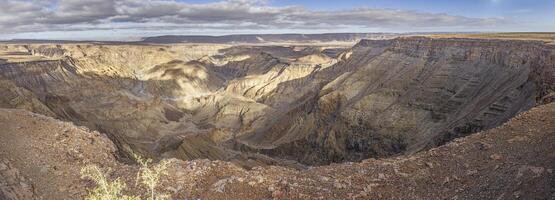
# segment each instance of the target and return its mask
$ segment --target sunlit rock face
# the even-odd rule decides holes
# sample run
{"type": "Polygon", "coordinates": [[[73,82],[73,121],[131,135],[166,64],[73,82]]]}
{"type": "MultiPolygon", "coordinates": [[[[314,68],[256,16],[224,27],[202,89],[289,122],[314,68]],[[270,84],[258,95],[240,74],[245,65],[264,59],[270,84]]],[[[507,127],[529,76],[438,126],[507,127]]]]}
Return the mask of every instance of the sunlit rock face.
{"type": "Polygon", "coordinates": [[[296,100],[289,104],[288,110],[262,130],[239,138],[240,147],[246,150],[259,151],[276,156],[294,159],[313,164],[357,160],[369,157],[380,157],[413,152],[439,145],[458,137],[496,126],[522,111],[529,109],[543,96],[553,89],[553,76],[554,57],[553,48],[540,43],[474,40],[462,39],[452,40],[448,39],[436,40],[424,38],[409,38],[386,41],[363,41],[348,51],[350,57],[329,68],[319,71],[315,75],[283,84],[278,93],[296,100]]]}
{"type": "Polygon", "coordinates": [[[480,130],[491,128],[530,108],[544,96],[553,91],[555,54],[552,47],[539,42],[457,39],[435,39],[412,37],[389,40],[363,40],[353,47],[326,45],[253,46],[243,45],[121,45],[87,44],[34,45],[2,44],[0,50],[0,73],[1,107],[20,108],[74,122],[105,133],[116,143],[122,156],[135,152],[154,157],[177,157],[183,159],[207,158],[232,161],[246,167],[268,164],[293,165],[286,159],[314,165],[416,152],[480,130]]]}

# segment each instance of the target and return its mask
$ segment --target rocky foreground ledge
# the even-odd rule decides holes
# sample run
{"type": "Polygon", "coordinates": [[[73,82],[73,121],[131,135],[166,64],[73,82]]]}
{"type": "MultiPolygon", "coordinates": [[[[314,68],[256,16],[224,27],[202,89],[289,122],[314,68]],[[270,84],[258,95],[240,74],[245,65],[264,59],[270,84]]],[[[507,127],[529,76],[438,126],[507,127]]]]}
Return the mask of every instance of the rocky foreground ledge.
{"type": "MultiPolygon", "coordinates": [[[[458,139],[446,145],[413,155],[384,159],[370,159],[357,163],[332,164],[300,171],[283,167],[259,167],[247,170],[227,162],[203,160],[185,161],[170,159],[169,172],[158,190],[171,195],[175,199],[386,199],[555,199],[555,191],[555,103],[539,106],[519,115],[500,127],[458,139]]],[[[84,197],[89,189],[94,188],[94,183],[80,178],[79,169],[93,163],[104,169],[111,168],[110,179],[119,178],[127,182],[128,194],[143,194],[147,192],[136,187],[134,182],[137,166],[121,163],[116,158],[116,149],[113,143],[103,134],[51,118],[21,110],[0,109],[0,199],[79,199],[84,197]]]]}

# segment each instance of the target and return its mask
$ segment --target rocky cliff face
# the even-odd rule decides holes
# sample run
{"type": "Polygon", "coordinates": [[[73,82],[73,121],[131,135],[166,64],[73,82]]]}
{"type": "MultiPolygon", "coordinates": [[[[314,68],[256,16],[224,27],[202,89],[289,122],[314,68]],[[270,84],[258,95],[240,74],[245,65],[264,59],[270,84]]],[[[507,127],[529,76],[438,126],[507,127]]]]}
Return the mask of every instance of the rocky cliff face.
{"type": "MultiPolygon", "coordinates": [[[[319,71],[312,79],[304,78],[302,85],[313,88],[305,92],[300,104],[294,105],[266,129],[238,139],[239,143],[244,144],[241,148],[264,152],[273,155],[298,159],[310,164],[362,159],[368,157],[380,157],[419,151],[474,132],[495,127],[518,113],[530,108],[543,96],[554,89],[554,49],[541,43],[473,40],[462,39],[454,40],[447,39],[437,40],[422,38],[408,38],[388,41],[363,41],[350,50],[351,56],[330,68],[319,71]]],[[[280,93],[287,96],[292,94],[280,93]]]]}
{"type": "Polygon", "coordinates": [[[517,114],[530,108],[555,89],[554,74],[555,54],[552,46],[537,42],[463,39],[435,39],[412,37],[389,40],[364,40],[351,48],[332,46],[264,46],[178,45],[174,46],[74,44],[57,45],[6,45],[0,55],[4,63],[0,65],[0,88],[6,95],[0,98],[0,106],[24,108],[77,123],[108,134],[123,152],[137,152],[154,157],[176,157],[186,159],[205,158],[234,161],[245,166],[265,164],[291,164],[280,159],[296,160],[306,164],[321,164],[415,152],[442,144],[454,138],[497,126],[517,114]]]}

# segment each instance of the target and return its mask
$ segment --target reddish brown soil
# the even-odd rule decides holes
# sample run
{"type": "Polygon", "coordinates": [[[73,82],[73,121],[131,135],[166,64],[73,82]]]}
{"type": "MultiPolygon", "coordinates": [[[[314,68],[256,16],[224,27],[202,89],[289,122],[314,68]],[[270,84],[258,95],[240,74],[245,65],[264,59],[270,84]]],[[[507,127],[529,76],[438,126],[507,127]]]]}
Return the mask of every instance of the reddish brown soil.
{"type": "MultiPolygon", "coordinates": [[[[369,159],[359,163],[334,164],[301,171],[283,167],[262,167],[246,170],[228,162],[203,160],[187,161],[171,160],[169,173],[157,191],[173,195],[173,199],[336,199],[555,199],[555,102],[535,108],[519,115],[500,127],[456,140],[446,145],[416,154],[386,159],[369,159]]],[[[114,158],[115,147],[104,135],[57,120],[20,110],[0,109],[0,198],[13,199],[81,199],[94,184],[79,177],[79,169],[88,164],[95,164],[105,168],[111,168],[115,171],[109,174],[112,179],[120,177],[128,183],[129,193],[144,194],[144,190],[135,187],[134,181],[136,168],[119,162],[114,158]]]]}

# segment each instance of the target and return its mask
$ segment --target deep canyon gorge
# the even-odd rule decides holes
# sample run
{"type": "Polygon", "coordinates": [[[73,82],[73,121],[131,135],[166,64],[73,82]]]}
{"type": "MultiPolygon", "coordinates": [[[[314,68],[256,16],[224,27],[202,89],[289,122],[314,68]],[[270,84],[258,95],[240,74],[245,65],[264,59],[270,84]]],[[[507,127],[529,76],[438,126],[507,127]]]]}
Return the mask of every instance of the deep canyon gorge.
{"type": "MultiPolygon", "coordinates": [[[[158,160],[171,159],[177,162],[200,162],[215,165],[236,176],[206,181],[209,188],[223,180],[232,182],[245,173],[272,174],[272,190],[264,188],[253,196],[233,196],[238,197],[260,197],[276,195],[277,188],[291,187],[278,178],[278,174],[306,173],[310,180],[330,181],[317,175],[347,173],[362,173],[364,167],[383,168],[377,161],[415,158],[414,162],[401,169],[395,167],[382,169],[383,173],[371,173],[379,179],[402,170],[414,171],[416,165],[433,167],[442,164],[430,164],[435,149],[444,148],[446,152],[461,153],[461,159],[474,151],[459,151],[455,145],[463,137],[469,141],[481,137],[490,137],[485,132],[504,132],[502,124],[531,109],[536,111],[523,117],[540,117],[546,122],[539,131],[547,135],[543,144],[537,137],[538,146],[546,150],[553,147],[553,105],[555,82],[555,46],[539,41],[462,38],[439,38],[414,36],[390,39],[364,40],[348,45],[344,43],[262,44],[121,44],[99,43],[4,43],[0,44],[0,108],[25,110],[96,131],[106,147],[113,157],[107,158],[116,165],[132,164],[131,153],[138,154],[158,160]]],[[[328,185],[334,189],[357,190],[332,198],[350,198],[356,195],[370,195],[367,188],[344,188],[341,182],[328,185]]],[[[184,193],[175,192],[176,197],[200,196],[226,199],[212,190],[204,193],[191,189],[184,193]]],[[[415,183],[392,179],[413,186],[430,178],[424,175],[414,179],[415,183]]],[[[393,187],[384,189],[380,195],[395,195],[393,187]]],[[[434,197],[420,189],[416,194],[423,198],[434,197]]],[[[291,195],[310,194],[317,190],[305,190],[291,195]]],[[[472,142],[460,142],[468,145],[459,147],[465,149],[474,147],[472,142]]],[[[495,191],[489,196],[463,196],[469,198],[498,196],[495,191]]],[[[547,165],[555,164],[553,159],[546,159],[547,165]]],[[[502,142],[501,147],[514,148],[502,142]]],[[[301,196],[288,196],[300,199],[309,198],[301,196]]],[[[490,148],[487,143],[479,148],[490,148]]],[[[241,190],[242,185],[230,190],[241,190]]]]}

